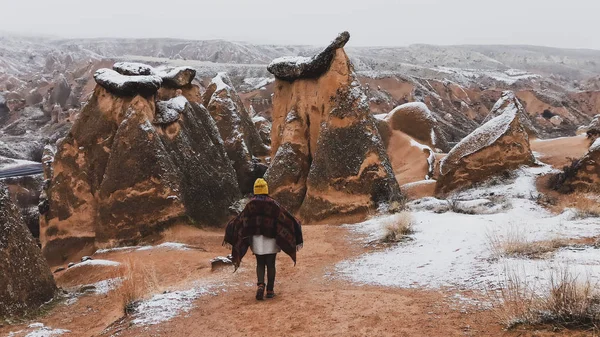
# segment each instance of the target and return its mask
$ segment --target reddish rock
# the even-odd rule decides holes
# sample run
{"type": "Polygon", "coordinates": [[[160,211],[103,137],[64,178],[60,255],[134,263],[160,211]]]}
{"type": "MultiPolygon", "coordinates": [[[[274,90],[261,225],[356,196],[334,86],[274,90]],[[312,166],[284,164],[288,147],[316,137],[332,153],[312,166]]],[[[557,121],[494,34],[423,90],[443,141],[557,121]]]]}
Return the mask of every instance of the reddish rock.
{"type": "MultiPolygon", "coordinates": [[[[456,189],[465,188],[484,181],[492,177],[517,168],[524,165],[531,165],[536,161],[530,149],[529,138],[526,128],[520,122],[520,107],[511,101],[502,114],[492,119],[474,131],[457,144],[440,163],[440,175],[436,187],[436,193],[445,194],[456,189]]],[[[506,101],[502,98],[499,103],[506,101]]]]}
{"type": "Polygon", "coordinates": [[[60,142],[50,170],[45,170],[51,175],[47,191],[47,210],[41,220],[41,239],[45,256],[52,262],[61,262],[75,253],[85,253],[97,243],[135,244],[150,237],[175,222],[187,222],[191,219],[195,223],[208,226],[219,226],[225,223],[230,213],[229,207],[241,197],[232,167],[215,124],[207,110],[200,104],[189,102],[182,96],[172,98],[172,102],[154,101],[154,96],[148,96],[147,85],[155,85],[145,76],[129,76],[125,79],[130,82],[140,78],[143,95],[132,94],[137,85],[132,83],[121,96],[112,93],[103,87],[115,88],[119,83],[98,85],[92,97],[80,114],[68,136],[60,142]]]}
{"type": "Polygon", "coordinates": [[[38,246],[23,221],[16,206],[12,203],[5,185],[0,182],[0,285],[0,318],[19,317],[36,310],[43,304],[53,298],[56,288],[54,280],[47,263],[44,259],[38,246]]]}
{"type": "Polygon", "coordinates": [[[438,125],[438,122],[429,109],[424,103],[415,102],[417,103],[408,103],[397,107],[387,114],[385,119],[393,130],[401,131],[415,139],[421,143],[426,145],[434,149],[439,149],[443,152],[448,152],[450,148],[443,133],[438,125]]]}
{"type": "Polygon", "coordinates": [[[268,69],[276,76],[275,92],[273,100],[272,163],[266,175],[273,196],[291,209],[298,212],[301,218],[308,222],[318,222],[335,217],[339,219],[364,218],[368,211],[401,200],[402,197],[374,119],[370,113],[368,103],[347,56],[342,48],[349,38],[344,32],[321,53],[312,58],[284,58],[273,61],[268,69]]]}
{"type": "Polygon", "coordinates": [[[262,177],[266,168],[265,164],[260,164],[259,158],[269,155],[269,149],[263,142],[251,118],[236,91],[233,87],[229,78],[225,73],[219,73],[211,82],[203,96],[204,103],[215,121],[225,145],[228,156],[232,161],[234,166],[242,193],[252,193],[254,181],[258,178],[262,177]]]}

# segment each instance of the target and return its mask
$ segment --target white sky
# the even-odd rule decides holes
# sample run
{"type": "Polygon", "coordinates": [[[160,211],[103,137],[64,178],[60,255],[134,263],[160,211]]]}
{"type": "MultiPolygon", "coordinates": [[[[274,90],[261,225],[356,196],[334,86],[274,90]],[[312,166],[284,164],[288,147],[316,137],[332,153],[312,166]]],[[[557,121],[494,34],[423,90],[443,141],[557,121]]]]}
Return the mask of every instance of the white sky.
{"type": "Polygon", "coordinates": [[[0,0],[0,9],[3,15],[0,21],[0,31],[68,37],[167,37],[193,39],[225,39],[257,43],[326,45],[339,31],[348,30],[351,35],[350,44],[354,46],[400,46],[416,43],[439,44],[528,44],[560,47],[600,49],[600,18],[600,0],[395,0],[295,0],[143,0],[0,0]]]}

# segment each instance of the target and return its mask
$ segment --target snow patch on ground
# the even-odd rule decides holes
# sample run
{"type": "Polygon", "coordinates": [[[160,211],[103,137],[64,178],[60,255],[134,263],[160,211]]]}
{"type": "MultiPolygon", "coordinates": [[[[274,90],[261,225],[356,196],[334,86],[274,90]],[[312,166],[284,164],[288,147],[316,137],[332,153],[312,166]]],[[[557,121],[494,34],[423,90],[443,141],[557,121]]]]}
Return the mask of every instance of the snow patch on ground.
{"type": "Polygon", "coordinates": [[[111,291],[117,288],[122,284],[123,280],[123,278],[117,277],[118,278],[113,278],[105,280],[103,280],[89,285],[95,287],[95,293],[101,295],[107,294],[111,291]]]}
{"type": "Polygon", "coordinates": [[[155,325],[169,320],[181,314],[182,312],[187,313],[194,307],[194,301],[198,298],[204,295],[211,294],[210,286],[199,286],[188,290],[167,292],[155,295],[148,300],[142,302],[137,306],[132,323],[140,326],[155,325]]]}
{"type": "Polygon", "coordinates": [[[134,250],[139,248],[142,246],[127,246],[123,247],[119,247],[103,249],[100,249],[95,252],[94,255],[99,254],[103,254],[113,252],[117,252],[129,250],[134,250]]]}
{"type": "MultiPolygon", "coordinates": [[[[531,192],[535,192],[535,178],[538,174],[552,170],[545,166],[534,168],[525,168],[517,171],[518,177],[511,183],[468,190],[454,196],[481,206],[486,195],[500,196],[508,199],[512,207],[504,212],[493,214],[462,214],[450,212],[436,213],[449,202],[432,198],[421,199],[419,209],[413,211],[415,233],[412,241],[403,243],[384,250],[366,254],[355,259],[341,262],[336,267],[339,276],[359,284],[374,284],[393,287],[414,288],[420,287],[434,289],[448,287],[483,291],[499,286],[509,273],[520,273],[524,280],[534,280],[542,286],[549,282],[550,272],[559,268],[569,268],[582,277],[587,277],[593,282],[600,282],[600,250],[591,249],[579,250],[562,249],[547,260],[533,260],[514,258],[494,258],[490,245],[490,236],[502,237],[516,228],[527,241],[547,240],[557,238],[580,238],[600,235],[600,223],[595,219],[576,219],[569,216],[551,214],[529,198],[531,192]]],[[[360,224],[350,226],[355,232],[367,234],[369,240],[380,235],[381,223],[387,217],[372,219],[360,224]]]]}
{"type": "Polygon", "coordinates": [[[178,250],[190,250],[190,249],[186,244],[171,242],[167,242],[154,246],[143,246],[136,249],[136,251],[143,251],[155,249],[159,249],[178,250]]]}
{"type": "Polygon", "coordinates": [[[23,336],[28,337],[45,337],[58,336],[66,333],[70,333],[70,330],[58,329],[54,329],[47,327],[42,323],[32,323],[24,330],[20,330],[15,332],[11,332],[6,336],[11,337],[23,336]]]}
{"type": "Polygon", "coordinates": [[[96,259],[92,260],[88,260],[84,262],[78,263],[71,267],[71,269],[86,266],[103,266],[116,267],[120,265],[120,263],[115,261],[105,260],[99,259],[96,259]]]}

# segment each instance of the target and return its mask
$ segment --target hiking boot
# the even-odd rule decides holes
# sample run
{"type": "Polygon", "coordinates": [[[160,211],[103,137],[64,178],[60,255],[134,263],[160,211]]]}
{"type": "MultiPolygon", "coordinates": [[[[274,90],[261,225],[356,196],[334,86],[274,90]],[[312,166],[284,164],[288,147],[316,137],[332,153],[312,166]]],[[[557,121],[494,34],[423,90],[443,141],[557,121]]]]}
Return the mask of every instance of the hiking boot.
{"type": "Polygon", "coordinates": [[[265,284],[263,283],[259,284],[258,285],[256,296],[256,300],[263,300],[264,296],[265,288],[265,284]]]}
{"type": "Polygon", "coordinates": [[[269,290],[271,291],[267,291],[266,298],[274,298],[276,295],[273,290],[269,290]]]}

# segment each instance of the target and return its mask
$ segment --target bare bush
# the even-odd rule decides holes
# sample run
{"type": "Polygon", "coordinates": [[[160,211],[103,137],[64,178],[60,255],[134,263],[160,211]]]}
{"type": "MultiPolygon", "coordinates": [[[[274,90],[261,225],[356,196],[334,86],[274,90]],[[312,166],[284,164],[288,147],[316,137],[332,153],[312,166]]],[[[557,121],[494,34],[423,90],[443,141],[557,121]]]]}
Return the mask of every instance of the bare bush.
{"type": "Polygon", "coordinates": [[[509,329],[521,325],[530,325],[534,326],[549,325],[559,328],[578,329],[598,329],[600,321],[600,294],[596,291],[596,287],[586,277],[584,281],[565,268],[551,273],[548,285],[536,289],[522,280],[516,273],[508,273],[504,285],[494,299],[494,312],[503,324],[509,329]]]}
{"type": "Polygon", "coordinates": [[[116,291],[122,302],[124,314],[131,314],[135,309],[141,300],[153,294],[161,291],[160,284],[156,270],[153,266],[141,265],[132,260],[130,260],[122,266],[123,281],[121,285],[116,291]]]}
{"type": "Polygon", "coordinates": [[[514,257],[537,258],[541,258],[545,254],[549,253],[570,245],[569,239],[555,238],[547,240],[539,240],[535,241],[527,239],[524,233],[517,228],[513,227],[508,230],[505,235],[502,236],[497,233],[494,233],[488,236],[488,240],[493,256],[497,258],[500,257],[514,257]]]}
{"type": "Polygon", "coordinates": [[[387,243],[399,242],[406,238],[410,234],[414,233],[413,224],[414,220],[412,214],[408,212],[400,212],[390,217],[384,225],[385,227],[385,231],[381,241],[387,243]]]}

